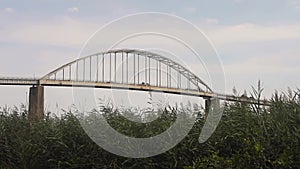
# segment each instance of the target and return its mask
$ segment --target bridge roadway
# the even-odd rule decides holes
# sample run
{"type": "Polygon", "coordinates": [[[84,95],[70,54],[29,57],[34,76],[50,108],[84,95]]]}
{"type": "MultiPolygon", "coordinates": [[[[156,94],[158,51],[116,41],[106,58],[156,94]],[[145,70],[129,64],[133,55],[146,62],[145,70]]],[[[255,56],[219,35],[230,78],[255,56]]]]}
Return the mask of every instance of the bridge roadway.
{"type": "Polygon", "coordinates": [[[206,92],[193,89],[184,89],[165,87],[157,86],[153,86],[142,84],[124,84],[120,83],[100,82],[79,81],[65,80],[51,80],[49,79],[45,80],[41,80],[38,78],[0,78],[0,85],[24,86],[45,86],[68,87],[79,87],[102,88],[106,88],[119,89],[128,90],[147,91],[165,93],[175,94],[180,95],[193,96],[205,98],[217,98],[225,101],[242,102],[252,104],[258,104],[266,106],[270,106],[271,102],[267,100],[255,100],[255,99],[243,96],[239,97],[233,95],[216,93],[210,92],[206,92]]]}

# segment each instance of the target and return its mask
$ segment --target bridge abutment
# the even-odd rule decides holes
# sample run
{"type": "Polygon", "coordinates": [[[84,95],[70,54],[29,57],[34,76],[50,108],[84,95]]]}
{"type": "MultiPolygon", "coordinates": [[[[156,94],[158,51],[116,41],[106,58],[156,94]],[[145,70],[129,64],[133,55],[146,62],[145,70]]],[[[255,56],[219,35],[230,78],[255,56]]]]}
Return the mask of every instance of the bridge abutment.
{"type": "Polygon", "coordinates": [[[39,121],[44,119],[44,87],[42,86],[34,86],[30,88],[29,99],[29,111],[28,118],[30,122],[39,121]]]}

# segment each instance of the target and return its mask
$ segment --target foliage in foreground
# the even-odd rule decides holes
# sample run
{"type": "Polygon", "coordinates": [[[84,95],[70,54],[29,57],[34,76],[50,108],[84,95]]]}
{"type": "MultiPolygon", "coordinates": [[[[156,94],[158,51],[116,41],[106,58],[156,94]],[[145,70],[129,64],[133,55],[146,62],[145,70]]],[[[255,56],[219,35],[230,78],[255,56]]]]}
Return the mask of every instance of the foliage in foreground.
{"type": "MultiPolygon", "coordinates": [[[[85,133],[76,117],[70,112],[66,112],[60,118],[47,116],[43,122],[37,123],[30,125],[27,120],[27,111],[23,108],[15,108],[11,109],[5,108],[0,109],[0,168],[184,168],[188,169],[197,168],[300,168],[300,96],[299,91],[296,92],[288,92],[288,94],[274,95],[272,105],[270,109],[266,109],[238,103],[226,105],[222,119],[216,131],[210,139],[203,144],[199,144],[198,141],[200,130],[204,122],[204,118],[199,118],[189,134],[180,144],[163,154],[153,157],[141,159],[133,159],[116,156],[104,150],[94,143],[85,133]]],[[[134,124],[121,117],[121,112],[107,108],[105,113],[109,123],[119,131],[132,136],[149,136],[157,134],[169,126],[176,118],[174,113],[176,108],[162,110],[162,115],[152,123],[145,126],[138,124],[134,124]]],[[[196,115],[200,112],[194,112],[196,115]]]]}

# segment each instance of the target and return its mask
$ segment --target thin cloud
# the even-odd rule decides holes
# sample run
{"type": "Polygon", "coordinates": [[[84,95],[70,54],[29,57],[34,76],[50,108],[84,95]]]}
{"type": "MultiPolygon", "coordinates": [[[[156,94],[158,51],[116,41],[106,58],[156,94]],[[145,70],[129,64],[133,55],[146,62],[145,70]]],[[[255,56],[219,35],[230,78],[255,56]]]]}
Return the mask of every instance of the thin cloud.
{"type": "Polygon", "coordinates": [[[12,8],[7,7],[7,8],[4,9],[4,12],[9,13],[14,13],[14,9],[12,8]]]}
{"type": "Polygon", "coordinates": [[[185,8],[184,11],[190,14],[195,14],[197,11],[197,9],[193,7],[187,7],[189,8],[185,8]]]}
{"type": "Polygon", "coordinates": [[[269,26],[254,24],[238,24],[240,25],[222,26],[217,26],[206,31],[205,31],[214,44],[219,45],[229,45],[245,43],[252,43],[272,41],[283,40],[289,40],[300,39],[300,24],[284,25],[269,25],[269,26]]]}
{"type": "Polygon", "coordinates": [[[244,0],[234,0],[235,3],[240,3],[244,2],[244,0]]]}
{"type": "Polygon", "coordinates": [[[25,22],[14,25],[4,27],[0,32],[0,38],[1,36],[0,42],[9,43],[17,43],[32,44],[56,46],[60,46],[75,47],[82,46],[92,33],[99,28],[99,25],[92,23],[75,20],[71,18],[66,17],[61,20],[57,21],[51,21],[29,22],[25,22]]]}
{"type": "Polygon", "coordinates": [[[77,7],[73,7],[66,9],[69,11],[67,12],[71,12],[74,13],[79,12],[79,8],[77,7]]]}
{"type": "Polygon", "coordinates": [[[294,6],[296,9],[300,9],[300,0],[290,0],[288,1],[290,5],[294,6]]]}
{"type": "Polygon", "coordinates": [[[207,18],[206,20],[205,18],[205,22],[209,24],[218,24],[219,22],[219,20],[211,18],[207,18]]]}

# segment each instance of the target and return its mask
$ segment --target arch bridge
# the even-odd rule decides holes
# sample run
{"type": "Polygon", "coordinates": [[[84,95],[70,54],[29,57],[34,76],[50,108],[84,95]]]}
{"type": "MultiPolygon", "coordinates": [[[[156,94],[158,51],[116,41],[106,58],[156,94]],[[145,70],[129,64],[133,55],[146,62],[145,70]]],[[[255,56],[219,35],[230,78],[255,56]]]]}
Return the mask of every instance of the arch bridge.
{"type": "Polygon", "coordinates": [[[230,101],[246,102],[252,104],[257,104],[270,105],[269,101],[263,100],[261,101],[246,97],[237,97],[232,95],[220,94],[214,93],[210,87],[200,78],[195,74],[180,64],[168,58],[158,54],[147,51],[134,49],[115,49],[93,54],[76,60],[75,60],[60,67],[52,71],[41,78],[0,78],[0,85],[21,85],[34,86],[30,88],[29,118],[33,120],[43,118],[44,102],[44,87],[47,86],[83,87],[102,88],[148,91],[168,93],[193,96],[201,97],[206,100],[206,108],[208,108],[210,104],[210,100],[213,98],[230,101]]]}

